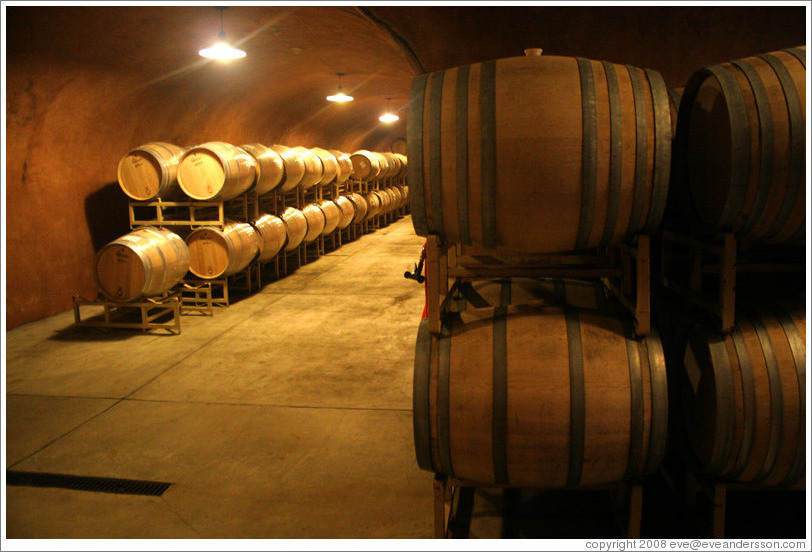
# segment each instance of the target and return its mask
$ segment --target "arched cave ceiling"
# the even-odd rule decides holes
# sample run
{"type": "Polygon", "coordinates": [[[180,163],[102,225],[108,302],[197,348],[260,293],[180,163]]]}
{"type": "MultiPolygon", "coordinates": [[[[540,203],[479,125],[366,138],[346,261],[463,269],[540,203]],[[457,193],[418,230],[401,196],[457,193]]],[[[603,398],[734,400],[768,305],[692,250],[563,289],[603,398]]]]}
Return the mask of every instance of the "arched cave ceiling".
{"type": "Polygon", "coordinates": [[[580,56],[654,68],[662,72],[669,87],[681,86],[695,68],[773,48],[787,47],[786,35],[804,37],[803,8],[749,8],[745,18],[737,7],[431,7],[390,5],[374,7],[332,7],[230,6],[223,14],[228,37],[249,52],[247,58],[225,64],[201,59],[196,51],[215,40],[220,23],[218,10],[211,6],[110,6],[8,7],[8,56],[23,59],[25,55],[59,57],[64,63],[98,67],[117,75],[118,88],[109,85],[109,101],[126,100],[148,117],[154,112],[176,126],[174,137],[182,142],[213,139],[289,143],[345,149],[384,148],[394,138],[405,135],[405,114],[411,80],[417,74],[489,59],[519,55],[525,47],[541,47],[550,55],[580,56]],[[336,88],[338,72],[344,72],[343,86],[357,101],[344,105],[330,104],[323,99],[336,88]],[[403,118],[391,127],[381,126],[377,120],[388,96],[403,118]]]}

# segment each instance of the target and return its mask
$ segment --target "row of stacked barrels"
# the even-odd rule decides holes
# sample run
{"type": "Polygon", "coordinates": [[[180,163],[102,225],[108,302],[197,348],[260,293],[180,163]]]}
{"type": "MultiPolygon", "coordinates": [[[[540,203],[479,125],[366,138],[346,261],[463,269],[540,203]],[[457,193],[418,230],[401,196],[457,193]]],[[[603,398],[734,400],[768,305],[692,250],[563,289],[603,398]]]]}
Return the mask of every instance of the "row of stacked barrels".
{"type": "MultiPolygon", "coordinates": [[[[283,254],[354,225],[401,210],[408,204],[408,187],[397,183],[405,171],[406,156],[360,150],[351,155],[344,154],[344,169],[321,179],[328,183],[360,177],[369,182],[377,181],[378,188],[365,193],[347,192],[333,199],[309,204],[300,209],[288,207],[280,214],[263,213],[249,221],[228,220],[222,227],[206,226],[194,228],[184,238],[168,229],[149,226],[140,227],[101,248],[94,258],[93,279],[103,296],[112,301],[129,302],[144,297],[158,296],[172,289],[188,274],[201,279],[226,278],[243,270],[255,261],[264,264],[283,254]]],[[[195,199],[206,199],[232,197],[233,191],[227,163],[246,156],[244,148],[227,157],[223,152],[234,147],[224,143],[210,143],[175,154],[175,161],[168,161],[170,151],[181,152],[169,144],[153,142],[128,153],[119,164],[119,183],[128,195],[164,199],[177,197],[178,181],[195,182],[198,191],[202,190],[202,179],[187,176],[206,174],[214,196],[195,199]],[[211,154],[216,150],[221,152],[222,171],[212,171],[211,154]],[[197,161],[207,169],[198,171],[184,168],[186,162],[196,166],[197,161]]],[[[279,187],[288,191],[306,181],[308,189],[322,181],[313,180],[314,169],[294,172],[287,170],[287,164],[268,161],[276,154],[261,155],[258,147],[252,147],[254,163],[253,184],[242,188],[262,195],[279,187]],[[273,185],[268,184],[273,166],[273,185]]],[[[315,166],[315,162],[301,165],[296,160],[306,159],[304,155],[291,153],[287,158],[296,167],[315,166]]],[[[273,146],[283,153],[303,149],[273,146]]],[[[314,153],[310,160],[319,159],[314,153]]]]}
{"type": "MultiPolygon", "coordinates": [[[[657,236],[665,225],[703,239],[727,231],[750,243],[805,246],[806,200],[804,181],[806,72],[804,46],[720,64],[697,71],[680,94],[670,94],[658,71],[580,58],[544,56],[537,49],[522,57],[494,60],[421,75],[412,83],[407,131],[411,212],[416,233],[436,236],[445,244],[462,244],[525,257],[619,244],[641,233],[657,236]]],[[[430,334],[422,321],[415,352],[414,428],[417,459],[420,468],[482,484],[557,487],[610,483],[656,471],[664,453],[668,430],[669,397],[690,396],[684,421],[692,438],[687,452],[699,472],[734,481],[782,487],[805,487],[805,319],[802,296],[794,306],[754,316],[741,316],[733,333],[725,337],[703,328],[684,352],[686,366],[668,367],[688,374],[688,390],[669,390],[663,345],[673,343],[670,335],[632,339],[632,322],[625,314],[607,314],[561,302],[564,292],[554,294],[554,306],[516,305],[510,285],[502,286],[494,302],[473,301],[462,315],[444,319],[439,335],[430,334]]]]}
{"type": "Polygon", "coordinates": [[[275,191],[286,193],[298,189],[307,190],[315,186],[346,183],[349,179],[372,181],[402,178],[406,173],[407,161],[403,154],[359,150],[352,154],[320,148],[290,147],[280,145],[266,146],[257,142],[237,146],[224,142],[208,142],[191,147],[181,147],[167,142],[150,142],[133,149],[120,159],[117,170],[117,177],[121,190],[134,201],[167,200],[196,200],[205,201],[230,200],[250,191],[262,196],[275,191]]]}

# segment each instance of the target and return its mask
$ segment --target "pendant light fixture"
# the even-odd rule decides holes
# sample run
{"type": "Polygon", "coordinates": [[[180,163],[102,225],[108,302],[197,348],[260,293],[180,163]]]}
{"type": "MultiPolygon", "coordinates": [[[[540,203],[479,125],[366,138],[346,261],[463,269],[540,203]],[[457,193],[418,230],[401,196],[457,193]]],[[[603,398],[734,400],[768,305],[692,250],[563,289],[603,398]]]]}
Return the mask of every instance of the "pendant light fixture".
{"type": "Polygon", "coordinates": [[[353,101],[354,97],[344,94],[341,84],[341,76],[343,76],[343,73],[336,73],[338,76],[338,85],[337,92],[334,94],[326,97],[327,100],[333,102],[340,102],[340,103],[353,101]]]}
{"type": "Polygon", "coordinates": [[[223,12],[227,7],[217,7],[220,11],[221,27],[218,36],[218,41],[210,47],[199,50],[199,55],[208,58],[222,60],[228,60],[241,58],[246,56],[246,52],[231,45],[226,39],[226,34],[223,28],[223,12]]]}
{"type": "Polygon", "coordinates": [[[379,121],[389,124],[399,120],[399,116],[391,112],[389,105],[391,98],[387,97],[387,107],[386,112],[379,117],[379,121]]]}

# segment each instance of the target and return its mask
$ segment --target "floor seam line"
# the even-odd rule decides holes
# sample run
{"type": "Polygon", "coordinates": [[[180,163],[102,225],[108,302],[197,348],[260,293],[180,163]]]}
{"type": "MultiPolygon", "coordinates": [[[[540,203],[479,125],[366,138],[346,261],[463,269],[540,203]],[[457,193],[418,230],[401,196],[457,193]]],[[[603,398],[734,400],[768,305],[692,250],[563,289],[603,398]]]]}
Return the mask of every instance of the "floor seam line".
{"type": "Polygon", "coordinates": [[[372,411],[395,412],[411,412],[412,408],[387,408],[365,407],[354,407],[306,405],[275,404],[269,403],[239,403],[221,402],[199,401],[191,401],[164,399],[136,398],[129,397],[120,400],[143,402],[165,403],[174,404],[207,405],[212,406],[234,406],[257,407],[289,408],[296,409],[333,410],[372,411]]]}

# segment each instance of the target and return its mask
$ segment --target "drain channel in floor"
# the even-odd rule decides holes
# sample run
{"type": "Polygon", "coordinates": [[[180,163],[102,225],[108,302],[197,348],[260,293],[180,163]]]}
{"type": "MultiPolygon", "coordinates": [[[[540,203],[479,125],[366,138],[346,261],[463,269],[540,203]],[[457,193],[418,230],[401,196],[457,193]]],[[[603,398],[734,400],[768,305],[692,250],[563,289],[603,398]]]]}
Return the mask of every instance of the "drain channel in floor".
{"type": "Polygon", "coordinates": [[[150,481],[82,476],[36,472],[29,472],[8,470],[6,473],[7,485],[20,486],[61,488],[75,490],[136,495],[161,496],[173,483],[150,481]]]}

